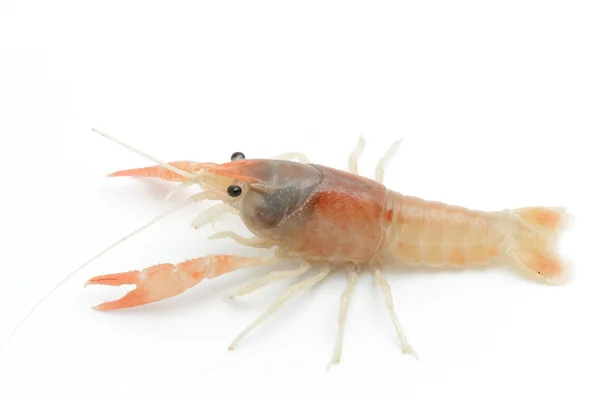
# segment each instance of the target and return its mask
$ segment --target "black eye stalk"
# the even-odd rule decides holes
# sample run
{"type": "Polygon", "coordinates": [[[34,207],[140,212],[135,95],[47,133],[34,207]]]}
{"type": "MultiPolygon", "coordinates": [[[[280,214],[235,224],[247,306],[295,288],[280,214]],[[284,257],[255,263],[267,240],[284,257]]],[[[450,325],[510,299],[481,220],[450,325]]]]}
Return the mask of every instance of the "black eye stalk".
{"type": "Polygon", "coordinates": [[[242,190],[239,186],[235,185],[231,185],[227,188],[227,192],[229,196],[233,197],[237,197],[241,195],[242,191],[242,190]]]}
{"type": "Polygon", "coordinates": [[[231,155],[231,161],[243,160],[245,159],[245,155],[241,152],[236,152],[231,155]]]}

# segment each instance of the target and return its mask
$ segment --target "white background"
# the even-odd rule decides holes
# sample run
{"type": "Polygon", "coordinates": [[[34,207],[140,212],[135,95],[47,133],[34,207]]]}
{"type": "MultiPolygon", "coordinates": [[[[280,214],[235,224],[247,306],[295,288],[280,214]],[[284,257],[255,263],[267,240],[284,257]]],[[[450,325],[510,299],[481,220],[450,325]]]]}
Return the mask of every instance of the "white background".
{"type": "MultiPolygon", "coordinates": [[[[327,398],[479,399],[512,398],[598,398],[600,258],[598,253],[598,145],[600,93],[600,10],[596,1],[422,1],[416,2],[246,1],[134,2],[2,1],[0,7],[0,121],[2,177],[0,337],[3,341],[28,310],[58,281],[106,246],[184,198],[161,202],[170,186],[161,182],[105,178],[106,173],[150,163],[92,133],[94,126],[162,159],[226,162],[233,151],[244,151],[249,158],[302,150],[315,162],[343,169],[361,131],[368,142],[359,172],[371,177],[377,161],[394,139],[405,139],[384,180],[388,187],[403,193],[484,210],[540,205],[569,207],[577,220],[562,242],[562,251],[577,266],[577,276],[569,286],[543,286],[504,268],[448,272],[421,268],[386,270],[401,321],[421,360],[402,355],[377,286],[368,274],[361,276],[351,303],[341,364],[326,370],[332,352],[344,276],[341,272],[295,299],[230,353],[227,344],[285,290],[286,281],[229,304],[222,298],[264,271],[249,271],[206,282],[171,300],[123,312],[99,313],[89,307],[122,296],[126,288],[82,287],[88,277],[214,253],[261,254],[227,240],[206,242],[213,228],[191,229],[190,220],[210,203],[174,215],[108,253],[68,281],[29,318],[0,355],[0,398],[122,399],[327,398]]],[[[232,227],[247,234],[231,217],[216,224],[217,231],[232,227]]]]}

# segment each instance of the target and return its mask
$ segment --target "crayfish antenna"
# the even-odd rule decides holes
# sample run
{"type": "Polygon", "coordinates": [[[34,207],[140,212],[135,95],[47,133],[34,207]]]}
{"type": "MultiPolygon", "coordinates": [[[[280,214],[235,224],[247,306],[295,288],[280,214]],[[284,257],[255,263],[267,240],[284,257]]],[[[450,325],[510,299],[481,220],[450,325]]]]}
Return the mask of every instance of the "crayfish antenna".
{"type": "Polygon", "coordinates": [[[92,131],[109,140],[147,159],[152,161],[161,166],[189,179],[194,179],[195,175],[181,169],[173,166],[157,158],[150,155],[127,144],[109,135],[94,128],[92,131]]]}

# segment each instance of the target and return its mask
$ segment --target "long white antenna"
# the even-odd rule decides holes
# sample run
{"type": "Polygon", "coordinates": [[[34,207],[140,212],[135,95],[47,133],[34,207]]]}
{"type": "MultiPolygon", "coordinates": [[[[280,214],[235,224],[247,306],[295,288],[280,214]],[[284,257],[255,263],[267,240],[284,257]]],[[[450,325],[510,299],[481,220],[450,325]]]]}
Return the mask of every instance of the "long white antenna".
{"type": "Polygon", "coordinates": [[[4,342],[0,348],[0,353],[1,353],[9,341],[28,318],[41,304],[65,282],[92,262],[110,250],[133,236],[157,222],[161,219],[175,212],[192,203],[192,201],[188,201],[175,207],[172,209],[158,215],[150,221],[111,245],[90,259],[85,263],[69,274],[49,291],[46,295],[42,297],[39,301],[26,315],[19,323],[4,342]]]}
{"type": "Polygon", "coordinates": [[[163,167],[168,169],[175,173],[188,178],[193,179],[195,175],[183,170],[173,166],[167,163],[129,145],[125,143],[120,140],[113,137],[94,128],[92,131],[107,139],[112,141],[143,157],[148,159],[163,167]]]}

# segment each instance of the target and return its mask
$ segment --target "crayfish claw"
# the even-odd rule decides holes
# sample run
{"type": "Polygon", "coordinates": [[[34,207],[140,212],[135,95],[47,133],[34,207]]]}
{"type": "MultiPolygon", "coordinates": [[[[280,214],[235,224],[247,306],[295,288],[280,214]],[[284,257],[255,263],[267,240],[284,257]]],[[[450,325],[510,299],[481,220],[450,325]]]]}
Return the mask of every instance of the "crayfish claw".
{"type": "Polygon", "coordinates": [[[238,269],[268,264],[274,260],[259,258],[250,258],[225,255],[214,255],[188,260],[175,265],[166,263],[154,265],[141,271],[133,271],[97,276],[88,280],[85,285],[93,284],[113,286],[130,285],[136,285],[135,289],[129,292],[125,296],[118,300],[104,303],[93,308],[102,311],[130,308],[163,300],[180,294],[194,286],[206,278],[210,279],[238,269]]]}
{"type": "MultiPolygon", "coordinates": [[[[94,277],[88,280],[84,286],[98,284],[96,285],[118,286],[132,284],[138,284],[142,277],[142,272],[138,271],[130,271],[128,272],[103,275],[94,277]]],[[[129,308],[145,304],[149,302],[143,295],[143,290],[136,288],[128,293],[120,299],[113,301],[103,303],[92,308],[96,310],[104,311],[129,308]]]]}

